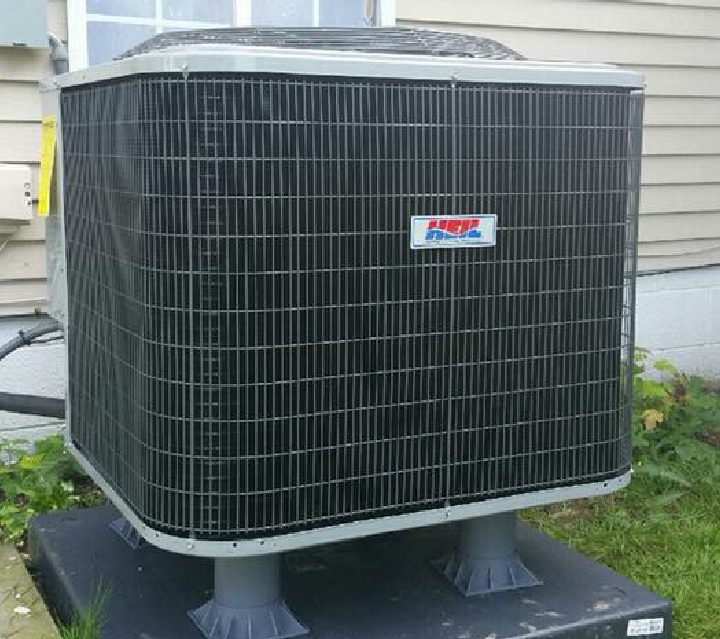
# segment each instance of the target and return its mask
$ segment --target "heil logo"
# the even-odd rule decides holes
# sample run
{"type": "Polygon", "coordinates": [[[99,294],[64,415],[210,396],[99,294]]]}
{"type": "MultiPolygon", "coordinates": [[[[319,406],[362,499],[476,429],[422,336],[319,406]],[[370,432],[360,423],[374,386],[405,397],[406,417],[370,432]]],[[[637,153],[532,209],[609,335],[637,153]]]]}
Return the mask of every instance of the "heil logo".
{"type": "Polygon", "coordinates": [[[440,240],[447,239],[482,238],[481,217],[456,219],[446,218],[433,218],[429,220],[425,237],[426,241],[440,240]]]}
{"type": "Polygon", "coordinates": [[[411,222],[411,248],[415,249],[426,248],[477,247],[495,246],[496,216],[492,215],[479,214],[477,215],[449,215],[427,216],[413,216],[411,222]]]}

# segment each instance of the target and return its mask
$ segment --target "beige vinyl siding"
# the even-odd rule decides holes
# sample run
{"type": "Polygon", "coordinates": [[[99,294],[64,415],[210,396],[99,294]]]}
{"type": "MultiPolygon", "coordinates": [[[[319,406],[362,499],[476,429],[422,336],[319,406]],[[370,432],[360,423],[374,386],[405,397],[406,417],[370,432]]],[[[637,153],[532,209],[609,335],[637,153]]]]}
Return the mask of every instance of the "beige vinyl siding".
{"type": "Polygon", "coordinates": [[[687,123],[697,127],[720,127],[720,110],[717,98],[707,97],[699,97],[647,96],[645,106],[645,125],[650,126],[674,126],[678,121],[687,123]]]}
{"type": "Polygon", "coordinates": [[[0,122],[36,122],[40,117],[40,105],[37,99],[37,88],[34,83],[18,81],[4,81],[0,83],[0,122]]]}
{"type": "Polygon", "coordinates": [[[0,162],[7,163],[12,163],[16,162],[28,164],[34,164],[39,156],[40,130],[38,121],[25,122],[9,120],[0,121],[0,162]]]}
{"type": "Polygon", "coordinates": [[[644,0],[640,1],[568,0],[445,0],[397,0],[398,23],[420,27],[462,31],[494,37],[530,58],[539,59],[611,62],[642,72],[648,82],[643,153],[640,235],[640,268],[645,271],[680,268],[720,263],[720,0],[644,0]]]}
{"type": "MultiPolygon", "coordinates": [[[[32,165],[32,193],[35,204],[37,200],[37,188],[41,109],[38,81],[52,73],[48,50],[12,48],[0,48],[0,163],[18,163],[32,165]]],[[[46,277],[44,243],[45,227],[43,218],[34,217],[30,223],[18,228],[0,223],[0,316],[30,313],[46,307],[46,277]]],[[[66,8],[64,0],[48,0],[48,28],[63,39],[67,38],[66,8]]]]}

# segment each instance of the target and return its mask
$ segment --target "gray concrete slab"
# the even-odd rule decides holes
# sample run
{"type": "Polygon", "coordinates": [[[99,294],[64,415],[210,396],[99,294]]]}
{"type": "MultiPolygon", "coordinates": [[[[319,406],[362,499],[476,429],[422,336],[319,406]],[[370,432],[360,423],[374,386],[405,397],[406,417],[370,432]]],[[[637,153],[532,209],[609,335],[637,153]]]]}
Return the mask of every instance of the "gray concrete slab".
{"type": "MultiPolygon", "coordinates": [[[[390,534],[287,553],[283,559],[283,586],[286,602],[300,620],[312,629],[311,639],[511,639],[538,637],[558,639],[623,639],[642,627],[642,620],[662,620],[663,631],[647,636],[656,639],[670,638],[670,603],[522,523],[519,527],[519,550],[529,568],[544,580],[544,584],[525,590],[464,599],[429,563],[452,546],[450,526],[441,526],[390,534]]],[[[170,554],[147,544],[134,551],[107,527],[116,513],[110,506],[93,509],[43,515],[34,520],[30,529],[31,555],[54,603],[67,614],[85,605],[102,583],[111,589],[102,639],[201,639],[199,634],[185,613],[203,603],[211,594],[212,560],[170,554]]]]}

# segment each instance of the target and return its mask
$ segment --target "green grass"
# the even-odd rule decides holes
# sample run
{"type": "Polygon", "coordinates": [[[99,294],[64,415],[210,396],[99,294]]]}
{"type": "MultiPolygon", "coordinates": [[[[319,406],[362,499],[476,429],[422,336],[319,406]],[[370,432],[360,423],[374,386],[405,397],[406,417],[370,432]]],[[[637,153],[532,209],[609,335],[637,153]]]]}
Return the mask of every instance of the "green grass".
{"type": "Polygon", "coordinates": [[[61,639],[100,639],[100,634],[103,621],[104,612],[107,593],[106,589],[101,589],[84,611],[75,616],[68,625],[60,624],[60,633],[61,639]]]}
{"type": "Polygon", "coordinates": [[[623,491],[600,499],[567,503],[524,513],[526,518],[547,533],[672,601],[674,614],[673,639],[720,639],[720,382],[684,374],[668,361],[657,358],[651,365],[648,351],[637,348],[634,369],[633,434],[635,474],[630,486],[623,491]]]}
{"type": "MultiPolygon", "coordinates": [[[[547,533],[672,601],[674,610],[674,639],[720,639],[720,484],[716,462],[708,458],[694,464],[666,458],[649,474],[643,473],[641,464],[629,488],[614,495],[595,500],[570,503],[526,512],[524,516],[547,533]]],[[[720,451],[708,447],[717,458],[720,464],[720,451]]]]}

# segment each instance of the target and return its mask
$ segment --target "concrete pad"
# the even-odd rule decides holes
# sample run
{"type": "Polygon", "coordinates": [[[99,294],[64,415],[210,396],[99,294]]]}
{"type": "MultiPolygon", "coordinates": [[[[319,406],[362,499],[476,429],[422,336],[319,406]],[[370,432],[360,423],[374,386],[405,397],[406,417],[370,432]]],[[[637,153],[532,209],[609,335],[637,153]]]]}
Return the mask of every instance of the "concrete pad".
{"type": "MultiPolygon", "coordinates": [[[[520,522],[518,549],[527,566],[545,583],[526,589],[465,598],[430,563],[453,547],[452,525],[441,525],[289,552],[283,556],[283,590],[286,603],[299,621],[311,629],[308,639],[524,639],[625,639],[629,636],[669,639],[671,635],[671,603],[520,522]]],[[[48,513],[32,520],[30,528],[30,554],[55,607],[68,615],[85,608],[101,586],[109,589],[101,639],[203,639],[186,613],[204,603],[212,594],[212,560],[169,553],[145,544],[135,551],[108,526],[118,514],[109,505],[97,508],[48,513]]]]}

